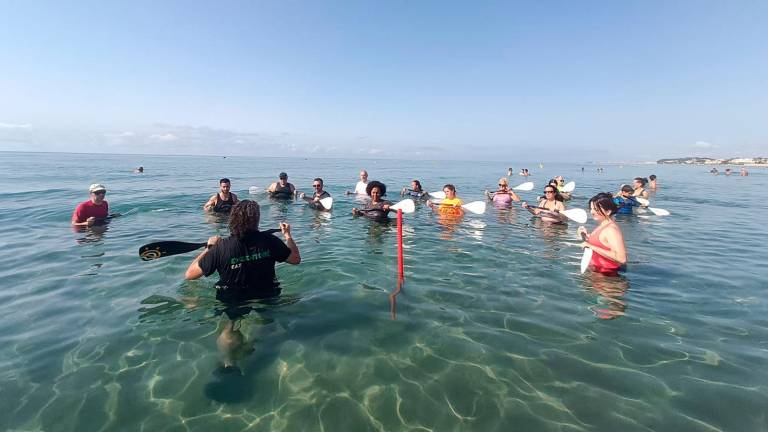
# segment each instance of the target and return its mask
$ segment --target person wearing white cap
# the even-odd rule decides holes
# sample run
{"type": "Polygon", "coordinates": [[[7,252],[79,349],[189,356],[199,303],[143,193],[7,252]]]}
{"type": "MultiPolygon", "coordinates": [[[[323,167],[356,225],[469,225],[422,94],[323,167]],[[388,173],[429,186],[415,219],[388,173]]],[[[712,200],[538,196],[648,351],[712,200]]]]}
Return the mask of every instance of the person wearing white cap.
{"type": "Polygon", "coordinates": [[[93,184],[89,187],[90,199],[79,204],[73,213],[71,222],[72,226],[83,227],[89,227],[94,225],[99,219],[103,219],[107,217],[109,213],[108,204],[105,198],[106,188],[103,184],[93,184]]]}

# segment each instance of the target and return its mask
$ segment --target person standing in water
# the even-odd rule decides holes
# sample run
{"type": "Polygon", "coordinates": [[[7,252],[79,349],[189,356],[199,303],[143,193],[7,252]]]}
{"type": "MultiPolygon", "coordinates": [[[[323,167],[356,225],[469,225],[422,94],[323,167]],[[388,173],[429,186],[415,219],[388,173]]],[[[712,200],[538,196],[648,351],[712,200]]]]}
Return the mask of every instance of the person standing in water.
{"type": "Polygon", "coordinates": [[[498,184],[498,190],[492,193],[487,190],[485,192],[487,198],[494,203],[495,207],[506,208],[511,206],[513,201],[519,202],[520,198],[513,190],[509,189],[508,180],[505,178],[500,178],[498,184]]]}
{"type": "Polygon", "coordinates": [[[657,176],[654,174],[653,174],[649,176],[649,182],[648,184],[650,189],[652,190],[656,190],[657,188],[657,176]]]}
{"type": "Polygon", "coordinates": [[[566,217],[559,213],[565,210],[565,206],[563,202],[563,198],[558,193],[556,186],[549,184],[544,188],[544,196],[540,200],[537,207],[530,207],[527,202],[522,202],[521,206],[526,209],[534,215],[541,217],[542,221],[550,223],[565,223],[566,217]]]}
{"type": "Polygon", "coordinates": [[[361,170],[359,174],[360,180],[356,183],[354,191],[346,191],[346,194],[353,194],[364,195],[368,194],[367,190],[368,182],[368,174],[366,170],[361,170]]]}
{"type": "Polygon", "coordinates": [[[440,213],[441,215],[456,216],[461,216],[465,213],[462,207],[463,201],[456,196],[456,189],[454,185],[450,184],[446,184],[443,188],[446,198],[442,200],[438,205],[429,200],[427,203],[433,211],[440,213]]]}
{"type": "Polygon", "coordinates": [[[386,192],[386,185],[377,181],[372,181],[368,183],[366,191],[368,196],[370,197],[370,200],[363,209],[353,208],[351,213],[355,216],[363,216],[378,221],[387,221],[388,219],[389,207],[393,204],[389,201],[382,199],[386,192]]]}
{"type": "Polygon", "coordinates": [[[91,227],[100,220],[106,219],[109,214],[109,208],[108,203],[105,199],[106,189],[104,185],[98,183],[90,185],[89,189],[90,199],[78,204],[72,215],[71,221],[71,225],[75,227],[91,227]]]}
{"type": "Polygon", "coordinates": [[[622,232],[612,216],[618,211],[611,194],[607,193],[600,193],[589,199],[590,212],[594,220],[598,222],[598,226],[591,233],[582,226],[578,228],[577,232],[586,237],[586,241],[580,245],[585,248],[589,247],[593,252],[590,267],[593,271],[607,275],[615,276],[623,269],[627,262],[627,254],[622,232]]]}
{"type": "Polygon", "coordinates": [[[272,297],[280,294],[280,288],[275,275],[274,266],[276,262],[285,262],[296,265],[301,262],[300,252],[292,237],[289,223],[280,223],[280,229],[285,239],[285,243],[273,235],[259,231],[260,207],[255,201],[243,200],[232,206],[229,223],[230,236],[223,239],[218,236],[210,237],[207,242],[206,249],[191,262],[185,274],[186,280],[192,280],[218,272],[219,280],[216,285],[216,299],[225,302],[241,302],[253,299],[272,297]]]}
{"type": "Polygon", "coordinates": [[[280,199],[293,199],[296,193],[296,189],[294,185],[288,182],[288,174],[282,171],[279,175],[278,181],[273,183],[268,187],[267,191],[271,198],[280,199]]]}
{"type": "Polygon", "coordinates": [[[747,176],[749,175],[747,170],[746,167],[741,167],[740,172],[740,176],[747,176]]]}
{"type": "Polygon", "coordinates": [[[408,196],[414,199],[422,199],[428,196],[427,192],[423,190],[423,188],[419,180],[412,180],[411,188],[403,188],[401,192],[401,196],[408,196]]]}
{"type": "Polygon", "coordinates": [[[649,192],[644,188],[647,183],[647,179],[639,177],[635,177],[633,181],[634,188],[633,193],[633,197],[641,197],[647,199],[649,198],[649,192]]]}
{"type": "Polygon", "coordinates": [[[325,208],[320,202],[321,199],[328,198],[331,196],[328,192],[323,190],[323,180],[318,177],[313,180],[313,185],[314,192],[311,198],[307,197],[305,193],[301,193],[300,198],[305,201],[307,201],[308,205],[314,209],[319,210],[331,210],[325,208]]]}
{"type": "Polygon", "coordinates": [[[238,201],[236,194],[230,192],[231,186],[231,181],[227,178],[222,178],[219,183],[220,185],[220,191],[214,195],[204,204],[203,209],[207,211],[211,211],[217,213],[229,213],[231,209],[238,201]]]}

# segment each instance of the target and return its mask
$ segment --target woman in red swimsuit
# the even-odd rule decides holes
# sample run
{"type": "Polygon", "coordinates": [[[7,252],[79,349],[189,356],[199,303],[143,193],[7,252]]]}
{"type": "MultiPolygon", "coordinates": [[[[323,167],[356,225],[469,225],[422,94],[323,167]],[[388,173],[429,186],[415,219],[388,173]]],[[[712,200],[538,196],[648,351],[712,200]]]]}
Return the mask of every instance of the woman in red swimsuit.
{"type": "Polygon", "coordinates": [[[599,193],[590,199],[589,203],[591,216],[600,224],[590,234],[583,226],[578,228],[578,233],[587,236],[587,241],[581,247],[590,247],[593,251],[590,267],[593,271],[609,275],[615,275],[626,265],[627,255],[622,232],[612,217],[617,212],[617,207],[610,193],[599,193]]]}

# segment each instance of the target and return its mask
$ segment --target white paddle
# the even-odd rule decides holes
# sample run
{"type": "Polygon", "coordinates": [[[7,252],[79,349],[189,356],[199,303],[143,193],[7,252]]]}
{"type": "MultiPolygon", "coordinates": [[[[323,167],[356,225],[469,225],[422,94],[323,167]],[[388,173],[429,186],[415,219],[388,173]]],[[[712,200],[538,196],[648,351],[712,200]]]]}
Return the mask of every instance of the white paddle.
{"type": "Polygon", "coordinates": [[[567,209],[563,211],[556,211],[548,209],[541,207],[530,207],[532,208],[536,208],[554,213],[561,214],[577,223],[582,224],[587,223],[587,214],[585,210],[579,208],[567,209]]]}
{"type": "Polygon", "coordinates": [[[532,182],[526,182],[512,188],[513,190],[528,191],[532,191],[534,187],[534,183],[532,182]]]}
{"type": "Polygon", "coordinates": [[[415,210],[415,204],[413,200],[409,198],[407,198],[395,204],[390,206],[389,209],[395,211],[400,210],[404,213],[413,213],[415,210]]]}
{"type": "Polygon", "coordinates": [[[463,209],[475,214],[484,214],[486,210],[486,203],[483,201],[475,201],[461,206],[463,209]]]}
{"type": "Polygon", "coordinates": [[[256,194],[260,192],[260,188],[257,186],[251,186],[249,189],[249,194],[256,194]]]}
{"type": "MultiPolygon", "coordinates": [[[[580,267],[581,274],[583,274],[587,269],[591,261],[592,256],[593,252],[591,248],[585,246],[581,260],[580,267]]],[[[586,242],[586,235],[582,234],[581,237],[586,242]]]]}
{"type": "Polygon", "coordinates": [[[574,181],[570,181],[564,185],[561,192],[568,193],[572,192],[575,189],[576,185],[574,181]]]}
{"type": "Polygon", "coordinates": [[[437,199],[442,200],[446,198],[446,196],[445,192],[441,191],[438,191],[434,192],[429,192],[429,195],[434,198],[437,199]]]}
{"type": "Polygon", "coordinates": [[[319,200],[320,204],[326,209],[329,210],[332,208],[333,202],[333,198],[329,196],[329,197],[324,198],[319,200]]]}
{"type": "Polygon", "coordinates": [[[484,214],[486,210],[486,203],[483,201],[476,201],[466,204],[462,205],[462,208],[475,214],[484,214]]]}
{"type": "Polygon", "coordinates": [[[669,210],[658,208],[654,208],[648,207],[650,203],[650,201],[649,200],[642,197],[635,197],[635,198],[640,204],[644,206],[653,213],[658,216],[669,216],[670,214],[669,210]]]}

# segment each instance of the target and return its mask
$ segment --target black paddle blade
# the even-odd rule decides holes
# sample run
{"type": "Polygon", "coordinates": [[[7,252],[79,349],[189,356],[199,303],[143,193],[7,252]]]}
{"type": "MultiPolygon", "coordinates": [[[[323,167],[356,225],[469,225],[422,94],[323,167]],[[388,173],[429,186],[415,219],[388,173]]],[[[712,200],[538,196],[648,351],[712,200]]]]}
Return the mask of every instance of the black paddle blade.
{"type": "Polygon", "coordinates": [[[162,241],[160,242],[152,243],[139,247],[139,255],[141,259],[145,261],[154,260],[162,257],[186,253],[206,246],[206,243],[190,243],[178,241],[162,241]]]}

